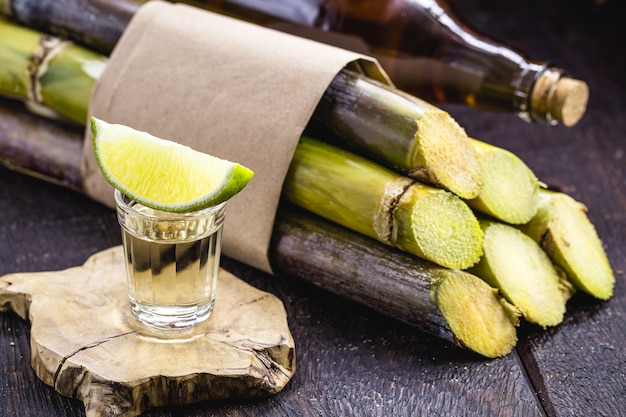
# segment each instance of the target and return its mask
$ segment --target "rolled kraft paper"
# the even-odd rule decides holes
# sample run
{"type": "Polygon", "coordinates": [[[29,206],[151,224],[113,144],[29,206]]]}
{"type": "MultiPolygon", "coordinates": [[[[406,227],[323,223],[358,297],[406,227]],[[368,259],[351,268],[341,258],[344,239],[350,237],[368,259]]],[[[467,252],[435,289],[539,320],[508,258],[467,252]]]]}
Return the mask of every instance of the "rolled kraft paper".
{"type": "MultiPolygon", "coordinates": [[[[299,139],[318,102],[335,75],[346,66],[380,81],[390,84],[386,75],[372,58],[181,4],[151,1],[140,8],[113,51],[106,68],[95,87],[90,104],[90,114],[112,123],[120,123],[228,160],[241,163],[255,171],[255,176],[246,188],[228,203],[224,234],[224,254],[254,267],[271,273],[268,251],[276,212],[284,179],[299,139]]],[[[89,128],[87,128],[82,167],[86,193],[96,200],[113,207],[113,189],[104,179],[95,161],[89,128]]]]}

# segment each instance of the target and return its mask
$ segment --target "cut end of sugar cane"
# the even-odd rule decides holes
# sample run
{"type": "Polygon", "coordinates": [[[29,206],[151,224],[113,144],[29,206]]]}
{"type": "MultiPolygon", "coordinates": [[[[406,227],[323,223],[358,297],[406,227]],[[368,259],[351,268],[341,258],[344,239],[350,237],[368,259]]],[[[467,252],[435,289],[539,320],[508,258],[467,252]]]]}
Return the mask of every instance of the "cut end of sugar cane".
{"type": "Polygon", "coordinates": [[[462,198],[469,199],[477,197],[483,188],[483,171],[476,150],[465,132],[448,113],[433,107],[424,113],[417,123],[416,144],[412,152],[413,165],[418,167],[409,171],[408,175],[420,180],[448,190],[462,198]]]}
{"type": "Polygon", "coordinates": [[[556,265],[562,269],[575,287],[588,294],[599,299],[608,300],[613,294],[615,282],[615,277],[602,243],[594,226],[588,218],[586,206],[564,193],[540,190],[540,207],[535,217],[520,229],[538,242],[556,265]]]}
{"type": "Polygon", "coordinates": [[[462,199],[448,191],[423,184],[394,172],[365,158],[335,146],[304,136],[296,149],[283,189],[283,195],[291,202],[343,226],[420,257],[449,268],[467,268],[479,260],[482,250],[482,232],[473,212],[462,199]]]}
{"type": "Polygon", "coordinates": [[[135,201],[151,208],[171,212],[190,212],[223,203],[241,191],[253,177],[253,172],[240,164],[217,158],[171,141],[158,138],[145,132],[139,131],[124,125],[109,123],[91,116],[94,151],[97,162],[106,180],[114,187],[135,201]]]}
{"type": "Polygon", "coordinates": [[[479,263],[468,271],[483,279],[491,286],[498,289],[508,301],[519,309],[526,320],[544,328],[560,324],[563,320],[567,301],[572,295],[574,291],[572,286],[553,264],[547,255],[535,241],[514,227],[493,221],[481,220],[481,226],[484,232],[484,253],[479,263]]]}
{"type": "Polygon", "coordinates": [[[483,188],[476,198],[468,200],[468,204],[474,209],[509,224],[522,224],[528,222],[535,214],[537,210],[537,195],[539,187],[539,181],[529,167],[518,157],[510,151],[471,138],[471,140],[478,154],[478,159],[482,167],[483,177],[483,188]]]}
{"type": "Polygon", "coordinates": [[[313,118],[330,129],[344,141],[356,146],[359,153],[371,156],[380,163],[395,171],[450,191],[464,198],[474,198],[482,187],[482,175],[475,151],[464,129],[446,112],[419,98],[375,81],[352,71],[344,70],[335,77],[323,96],[313,118]]]}
{"type": "Polygon", "coordinates": [[[394,219],[397,223],[396,229],[395,246],[440,265],[454,269],[465,269],[475,264],[480,259],[483,249],[483,233],[479,223],[472,211],[463,200],[449,192],[421,184],[415,183],[406,189],[399,202],[394,215],[394,219]]]}
{"type": "Polygon", "coordinates": [[[516,327],[519,323],[520,311],[502,298],[496,290],[480,279],[470,273],[458,273],[450,276],[437,285],[435,297],[438,306],[454,335],[459,345],[476,352],[486,357],[492,358],[504,356],[511,352],[517,341],[516,327]]]}

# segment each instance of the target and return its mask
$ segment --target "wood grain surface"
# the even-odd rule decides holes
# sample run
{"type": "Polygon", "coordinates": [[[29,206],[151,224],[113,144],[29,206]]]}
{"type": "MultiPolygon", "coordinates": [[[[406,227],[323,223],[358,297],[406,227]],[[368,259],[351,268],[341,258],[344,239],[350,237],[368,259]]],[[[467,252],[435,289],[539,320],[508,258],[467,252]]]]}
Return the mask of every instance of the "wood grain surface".
{"type": "MultiPolygon", "coordinates": [[[[459,106],[446,107],[471,136],[507,148],[521,157],[544,182],[564,190],[585,203],[603,241],[617,277],[614,297],[609,302],[599,302],[578,293],[569,303],[564,324],[546,331],[525,325],[519,329],[519,344],[513,353],[501,359],[486,360],[355,303],[288,276],[270,276],[226,258],[223,267],[259,289],[275,294],[285,305],[296,346],[298,368],[292,380],[280,393],[263,400],[209,401],[190,406],[155,409],[145,416],[531,416],[626,416],[626,288],[624,275],[626,254],[626,58],[621,52],[626,33],[624,6],[618,0],[598,1],[589,0],[467,1],[454,3],[472,25],[537,57],[549,59],[589,83],[591,95],[587,113],[578,125],[568,128],[525,123],[513,115],[479,112],[459,106]]],[[[77,193],[0,167],[0,274],[58,269],[81,265],[91,254],[121,242],[114,212],[77,193]]],[[[36,378],[30,366],[29,325],[15,314],[0,314],[0,417],[84,416],[82,403],[60,395],[36,378]]]]}

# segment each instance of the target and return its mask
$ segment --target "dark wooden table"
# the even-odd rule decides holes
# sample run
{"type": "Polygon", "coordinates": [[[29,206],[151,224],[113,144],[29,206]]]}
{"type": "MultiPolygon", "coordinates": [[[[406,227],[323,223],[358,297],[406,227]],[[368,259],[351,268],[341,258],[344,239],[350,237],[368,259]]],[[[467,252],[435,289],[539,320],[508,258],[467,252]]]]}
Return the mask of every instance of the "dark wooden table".
{"type": "MultiPolygon", "coordinates": [[[[241,416],[555,416],[626,416],[626,286],[623,272],[626,267],[626,58],[622,51],[626,33],[625,14],[619,1],[566,0],[492,1],[456,2],[473,25],[541,58],[548,58],[589,83],[592,92],[587,114],[575,128],[553,127],[526,123],[511,115],[479,112],[456,106],[446,107],[472,136],[508,148],[523,158],[544,182],[556,185],[587,204],[591,218],[603,240],[617,278],[614,298],[602,303],[578,293],[570,302],[564,324],[545,331],[522,325],[515,352],[498,360],[486,360],[337,296],[287,276],[272,277],[226,258],[223,266],[251,284],[277,295],[285,304],[297,349],[298,372],[284,390],[269,399],[202,403],[186,407],[152,410],[149,416],[197,416],[218,415],[241,416]]],[[[56,270],[82,264],[90,254],[121,243],[114,212],[77,193],[0,167],[0,275],[18,271],[56,270]]],[[[0,417],[84,416],[81,402],[61,396],[36,378],[30,366],[29,324],[11,313],[0,314],[0,417]]]]}

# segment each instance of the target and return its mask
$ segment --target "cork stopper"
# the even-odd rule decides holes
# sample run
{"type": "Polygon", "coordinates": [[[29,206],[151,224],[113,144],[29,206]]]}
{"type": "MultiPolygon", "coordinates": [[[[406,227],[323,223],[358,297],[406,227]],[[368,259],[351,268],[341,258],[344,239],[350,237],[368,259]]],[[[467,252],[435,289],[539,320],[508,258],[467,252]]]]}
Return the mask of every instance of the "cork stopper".
{"type": "Polygon", "coordinates": [[[565,126],[570,127],[578,123],[585,113],[589,95],[589,89],[587,84],[583,81],[564,76],[560,72],[548,70],[537,81],[532,94],[532,110],[533,116],[547,121],[552,124],[562,123],[565,126]]]}
{"type": "Polygon", "coordinates": [[[555,118],[560,120],[565,126],[573,126],[581,119],[585,112],[588,100],[589,92],[587,84],[582,81],[566,77],[559,79],[555,85],[554,91],[548,105],[548,110],[555,118]]]}

